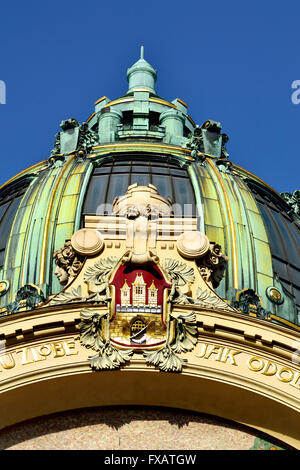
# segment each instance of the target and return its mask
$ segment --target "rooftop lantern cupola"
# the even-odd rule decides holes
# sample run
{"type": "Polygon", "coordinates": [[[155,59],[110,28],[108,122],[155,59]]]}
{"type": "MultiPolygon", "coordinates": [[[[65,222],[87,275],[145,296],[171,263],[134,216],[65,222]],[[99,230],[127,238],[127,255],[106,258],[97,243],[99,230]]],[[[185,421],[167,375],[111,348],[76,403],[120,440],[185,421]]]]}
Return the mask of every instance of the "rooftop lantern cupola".
{"type": "Polygon", "coordinates": [[[156,95],[155,84],[157,76],[157,72],[144,58],[144,46],[141,46],[141,56],[139,60],[131,67],[127,71],[127,78],[129,83],[129,87],[128,92],[129,93],[133,92],[135,88],[145,88],[149,89],[149,92],[156,95]]]}

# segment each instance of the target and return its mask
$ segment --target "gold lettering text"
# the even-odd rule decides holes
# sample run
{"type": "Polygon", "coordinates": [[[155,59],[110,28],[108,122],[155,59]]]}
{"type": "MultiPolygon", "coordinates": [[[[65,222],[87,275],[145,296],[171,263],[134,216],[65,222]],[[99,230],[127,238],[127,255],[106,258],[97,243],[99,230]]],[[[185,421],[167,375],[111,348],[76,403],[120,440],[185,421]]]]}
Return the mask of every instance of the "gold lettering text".
{"type": "Polygon", "coordinates": [[[239,366],[238,365],[236,361],[235,358],[236,355],[241,353],[241,351],[237,350],[230,349],[227,347],[218,346],[214,345],[209,345],[205,343],[204,343],[201,350],[200,354],[195,354],[196,357],[208,359],[213,355],[217,356],[213,357],[215,361],[225,363],[230,360],[231,365],[239,366]]]}
{"type": "Polygon", "coordinates": [[[74,351],[74,350],[76,346],[74,339],[70,339],[72,340],[64,341],[63,343],[66,355],[66,356],[73,355],[77,355],[78,353],[78,351],[74,351]]]}
{"type": "Polygon", "coordinates": [[[292,381],[294,377],[294,373],[290,368],[286,367],[282,367],[277,373],[277,377],[278,377],[280,381],[287,383],[292,381]],[[287,373],[288,375],[289,376],[285,377],[282,375],[284,374],[287,373]]]}
{"type": "Polygon", "coordinates": [[[54,352],[54,357],[61,357],[65,355],[65,351],[62,343],[58,342],[54,342],[56,343],[52,343],[53,348],[54,352]]]}
{"type": "Polygon", "coordinates": [[[262,370],[264,366],[264,362],[261,358],[254,356],[250,358],[249,357],[248,364],[249,369],[253,370],[254,371],[260,371],[262,370]],[[254,365],[257,361],[258,365],[254,365]]]}
{"type": "Polygon", "coordinates": [[[263,367],[262,374],[268,376],[272,376],[276,374],[277,370],[277,365],[274,363],[270,361],[267,361],[264,368],[263,367]]]}
{"type": "Polygon", "coordinates": [[[298,389],[300,389],[299,385],[298,387],[297,384],[300,377],[300,375],[298,371],[295,375],[293,380],[288,384],[298,389]]]}
{"type": "Polygon", "coordinates": [[[20,348],[16,350],[16,354],[17,353],[21,352],[22,354],[21,364],[23,365],[32,363],[35,361],[33,360],[29,360],[28,356],[28,352],[30,349],[31,348],[23,347],[25,348],[20,348]]]}
{"type": "Polygon", "coordinates": [[[38,351],[41,356],[49,356],[51,354],[52,350],[50,346],[51,345],[46,344],[42,344],[44,345],[39,346],[38,351]]]}
{"type": "Polygon", "coordinates": [[[0,362],[1,366],[5,369],[10,369],[14,367],[15,365],[15,361],[12,355],[13,354],[6,354],[8,355],[0,356],[0,362]]]}
{"type": "Polygon", "coordinates": [[[235,358],[234,356],[241,353],[241,351],[229,349],[226,347],[224,350],[224,352],[223,356],[221,360],[221,362],[226,363],[228,359],[229,359],[232,365],[238,366],[237,361],[236,363],[235,358]]]}
{"type": "Polygon", "coordinates": [[[38,362],[47,359],[44,357],[40,357],[35,349],[36,348],[30,347],[32,348],[24,347],[26,348],[21,348],[16,350],[16,353],[22,352],[22,360],[21,365],[30,364],[34,362],[38,362]],[[32,357],[34,359],[29,359],[32,357]]]}
{"type": "Polygon", "coordinates": [[[208,346],[205,342],[202,346],[202,349],[199,355],[197,355],[195,356],[201,358],[205,356],[207,349],[208,346]]]}
{"type": "Polygon", "coordinates": [[[46,359],[46,357],[41,357],[37,352],[35,349],[36,348],[30,348],[32,353],[33,359],[34,357],[34,362],[38,362],[46,359]]]}
{"type": "Polygon", "coordinates": [[[208,359],[212,354],[217,354],[215,360],[220,361],[221,356],[223,351],[223,349],[222,347],[212,346],[209,352],[208,350],[204,358],[208,359]]]}

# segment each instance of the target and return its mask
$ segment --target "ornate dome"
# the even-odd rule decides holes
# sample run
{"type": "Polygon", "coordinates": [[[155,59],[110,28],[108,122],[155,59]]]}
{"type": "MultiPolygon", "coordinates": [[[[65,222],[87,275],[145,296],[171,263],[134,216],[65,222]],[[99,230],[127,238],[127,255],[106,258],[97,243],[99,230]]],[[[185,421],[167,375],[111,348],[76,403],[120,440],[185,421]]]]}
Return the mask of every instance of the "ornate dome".
{"type": "Polygon", "coordinates": [[[104,96],[95,102],[95,110],[83,124],[72,118],[62,121],[49,159],[34,165],[14,177],[0,188],[0,239],[1,315],[18,311],[17,294],[22,287],[29,285],[37,287],[40,297],[47,298],[61,291],[61,287],[55,274],[55,260],[52,255],[84,225],[88,217],[112,213],[114,198],[123,196],[130,185],[146,186],[153,185],[161,196],[170,201],[174,215],[197,219],[197,228],[211,241],[221,246],[228,259],[227,267],[224,278],[215,284],[218,294],[241,312],[299,329],[298,311],[300,303],[300,229],[299,192],[279,194],[258,177],[239,167],[226,151],[228,136],[222,132],[220,123],[208,120],[198,127],[187,113],[187,103],[178,98],[170,102],[158,97],[155,91],[156,71],[143,57],[143,49],[141,57],[127,72],[129,90],[123,97],[112,100],[104,96]]]}
{"type": "MultiPolygon", "coordinates": [[[[0,188],[0,322],[1,326],[0,383],[1,408],[0,427],[5,438],[8,426],[21,422],[19,429],[26,431],[23,421],[41,416],[46,429],[50,414],[75,410],[87,408],[124,406],[165,407],[202,413],[250,426],[262,445],[269,445],[258,436],[263,432],[287,445],[300,448],[299,411],[300,370],[299,365],[300,320],[298,316],[300,304],[300,192],[279,194],[258,177],[239,167],[227,152],[228,135],[222,133],[220,123],[208,119],[198,126],[188,114],[186,103],[178,98],[169,103],[155,92],[156,71],[144,58],[142,49],[140,58],[127,72],[128,92],[113,101],[104,96],[95,102],[95,110],[83,124],[72,118],[62,121],[49,158],[21,172],[0,188]]],[[[190,448],[194,448],[201,433],[194,430],[190,448]]],[[[112,446],[108,432],[103,445],[112,446]]],[[[152,435],[162,435],[157,426],[152,435]]],[[[57,417],[62,423],[67,414],[57,417]]],[[[71,441],[77,436],[73,428],[71,441]]]]}

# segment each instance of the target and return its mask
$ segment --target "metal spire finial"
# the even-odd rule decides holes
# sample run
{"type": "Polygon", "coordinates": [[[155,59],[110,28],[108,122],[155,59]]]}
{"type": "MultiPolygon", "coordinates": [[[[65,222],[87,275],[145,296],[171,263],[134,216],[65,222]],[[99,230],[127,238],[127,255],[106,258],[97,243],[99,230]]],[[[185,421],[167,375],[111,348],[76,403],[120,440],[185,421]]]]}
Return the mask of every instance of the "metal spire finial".
{"type": "Polygon", "coordinates": [[[140,57],[127,71],[127,79],[129,83],[129,88],[127,93],[131,93],[134,89],[141,88],[147,88],[152,94],[156,95],[155,86],[157,74],[156,70],[144,59],[144,45],[140,45],[140,57]]]}

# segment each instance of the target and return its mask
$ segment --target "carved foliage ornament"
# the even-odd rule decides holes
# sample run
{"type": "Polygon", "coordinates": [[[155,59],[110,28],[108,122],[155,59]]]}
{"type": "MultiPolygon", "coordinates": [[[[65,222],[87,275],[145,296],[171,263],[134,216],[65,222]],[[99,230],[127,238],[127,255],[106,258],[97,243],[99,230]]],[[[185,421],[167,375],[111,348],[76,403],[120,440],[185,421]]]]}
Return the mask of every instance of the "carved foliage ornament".
{"type": "MultiPolygon", "coordinates": [[[[227,160],[229,157],[226,147],[227,142],[229,141],[229,137],[226,133],[221,134],[221,128],[222,130],[221,123],[210,120],[204,122],[201,126],[197,126],[194,130],[189,136],[189,140],[186,146],[191,149],[191,155],[194,159],[198,157],[198,152],[211,155],[217,157],[221,160],[227,160]]],[[[205,158],[205,156],[201,156],[202,162],[205,158]]],[[[224,164],[226,168],[229,165],[224,164]]]]}
{"type": "Polygon", "coordinates": [[[55,143],[50,155],[50,160],[65,153],[62,143],[62,134],[64,133],[69,134],[69,140],[68,147],[66,147],[70,152],[77,151],[81,154],[86,154],[91,151],[93,146],[97,145],[98,141],[98,136],[97,132],[89,128],[86,122],[79,124],[77,120],[73,118],[71,118],[61,122],[60,126],[63,131],[56,133],[55,143]],[[73,131],[72,139],[70,135],[73,131]],[[74,131],[75,129],[79,129],[75,132],[74,131]]]}
{"type": "Polygon", "coordinates": [[[245,289],[237,294],[237,300],[232,302],[233,307],[245,314],[249,315],[253,314],[259,318],[268,319],[270,314],[262,307],[262,301],[260,297],[256,293],[253,289],[245,289]]]}
{"type": "Polygon", "coordinates": [[[281,193],[281,195],[285,201],[289,204],[294,212],[299,216],[300,216],[300,190],[296,190],[293,194],[286,192],[281,193]]]}
{"type": "Polygon", "coordinates": [[[101,314],[93,312],[87,309],[81,312],[81,322],[79,326],[80,334],[80,341],[85,347],[90,348],[97,353],[89,357],[90,364],[93,369],[98,370],[116,369],[129,360],[133,352],[132,350],[118,350],[112,345],[109,339],[105,340],[102,335],[102,326],[107,327],[108,319],[108,312],[106,311],[101,314]]]}
{"type": "Polygon", "coordinates": [[[7,313],[15,313],[22,309],[26,308],[26,310],[32,310],[38,305],[46,301],[44,294],[38,287],[31,284],[27,284],[20,288],[17,292],[14,301],[6,306],[7,313]]]}

